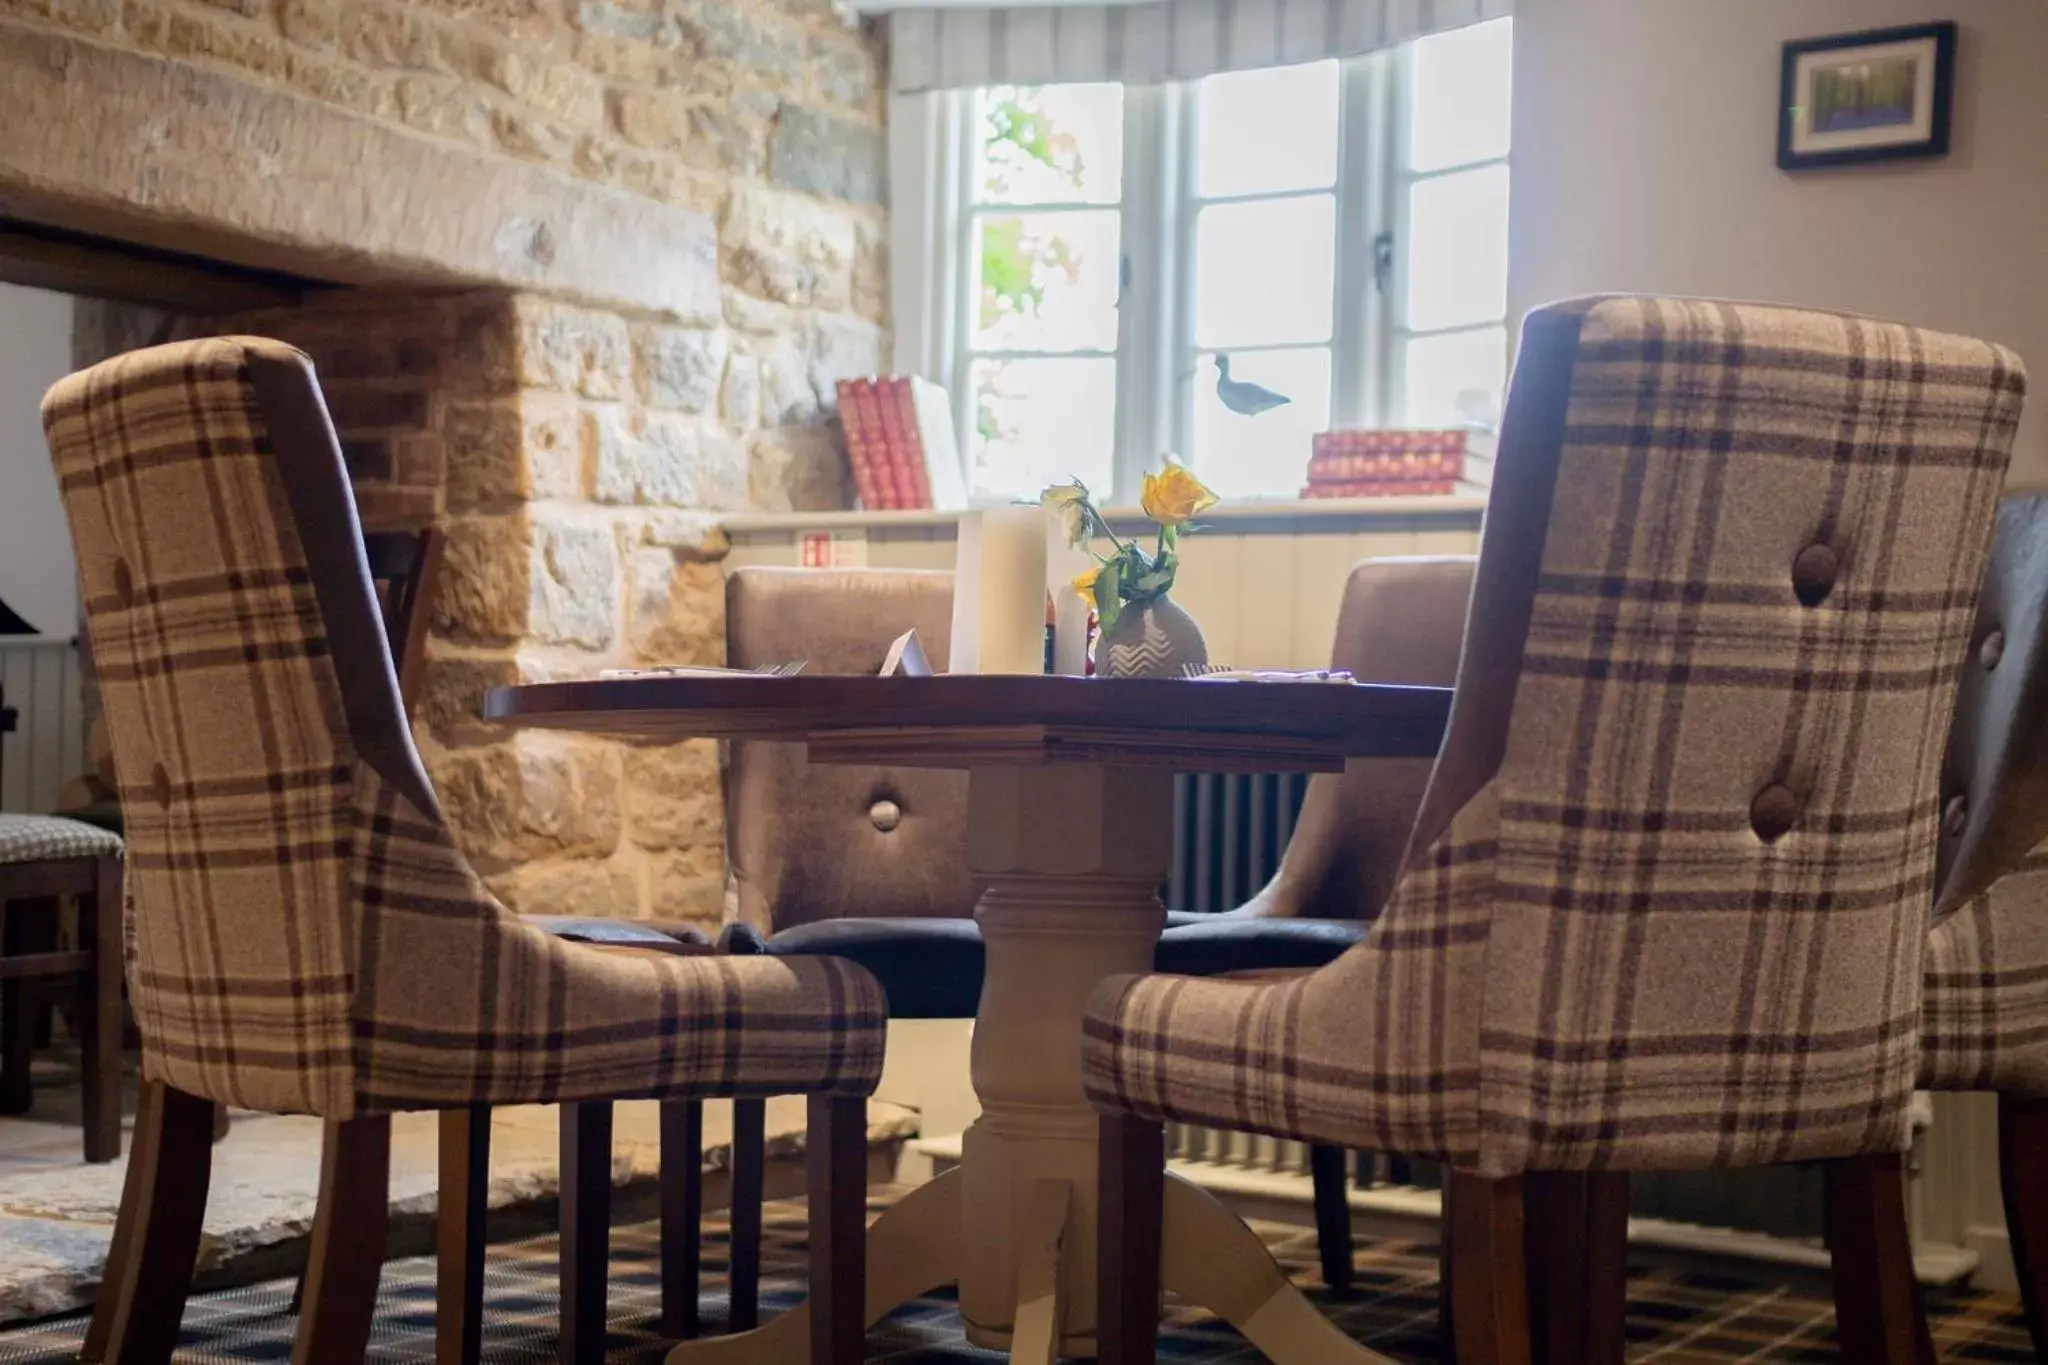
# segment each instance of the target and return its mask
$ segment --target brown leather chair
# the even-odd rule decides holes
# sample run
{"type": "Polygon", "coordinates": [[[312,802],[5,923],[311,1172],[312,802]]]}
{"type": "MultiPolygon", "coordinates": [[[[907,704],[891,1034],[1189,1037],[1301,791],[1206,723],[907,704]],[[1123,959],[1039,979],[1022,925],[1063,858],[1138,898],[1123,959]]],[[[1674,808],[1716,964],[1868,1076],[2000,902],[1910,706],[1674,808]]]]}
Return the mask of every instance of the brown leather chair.
{"type": "MultiPolygon", "coordinates": [[[[737,741],[732,747],[727,786],[728,838],[740,919],[720,940],[728,952],[839,956],[858,962],[882,980],[893,1018],[972,1018],[982,985],[983,951],[965,859],[965,773],[808,765],[800,745],[737,741]]],[[[1193,975],[1314,968],[1353,945],[1390,888],[1431,767],[1430,759],[1356,763],[1346,774],[1312,778],[1294,836],[1273,882],[1243,907],[1226,914],[1172,914],[1156,958],[1161,969],[1193,975]]],[[[944,659],[950,638],[952,574],[940,571],[749,568],[733,573],[727,595],[728,663],[742,669],[802,660],[813,673],[872,673],[891,640],[914,627],[930,657],[944,659]]],[[[1354,568],[1346,585],[1331,663],[1369,681],[1449,686],[1454,681],[1474,560],[1469,557],[1369,559],[1354,568]]],[[[734,1118],[732,1327],[743,1330],[756,1320],[763,1129],[761,1107],[741,1101],[734,1118]]],[[[1315,1152],[1316,1203],[1326,1282],[1339,1289],[1350,1282],[1343,1153],[1331,1147],[1315,1152]]]]}

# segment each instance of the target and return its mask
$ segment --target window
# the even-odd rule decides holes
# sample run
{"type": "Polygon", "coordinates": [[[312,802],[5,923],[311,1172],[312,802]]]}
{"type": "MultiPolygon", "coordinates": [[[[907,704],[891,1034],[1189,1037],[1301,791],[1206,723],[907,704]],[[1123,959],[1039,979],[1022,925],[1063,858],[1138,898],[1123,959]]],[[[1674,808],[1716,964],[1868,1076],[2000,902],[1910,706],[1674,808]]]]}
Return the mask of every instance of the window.
{"type": "Polygon", "coordinates": [[[977,92],[973,172],[965,224],[970,281],[964,379],[971,489],[983,495],[1034,496],[1046,485],[1071,475],[1110,487],[1116,403],[1121,247],[1123,91],[1115,85],[1070,85],[1037,89],[998,87],[977,92]]]}
{"type": "Polygon", "coordinates": [[[970,491],[981,500],[1027,496],[1071,474],[1125,502],[1163,450],[1176,452],[1230,499],[1295,497],[1317,432],[1349,426],[1496,426],[1507,372],[1506,281],[1511,21],[1499,20],[1429,37],[1365,59],[1221,74],[1181,85],[1001,87],[923,97],[926,125],[892,112],[898,192],[897,263],[927,261],[898,286],[899,365],[939,378],[954,395],[970,491]]]}

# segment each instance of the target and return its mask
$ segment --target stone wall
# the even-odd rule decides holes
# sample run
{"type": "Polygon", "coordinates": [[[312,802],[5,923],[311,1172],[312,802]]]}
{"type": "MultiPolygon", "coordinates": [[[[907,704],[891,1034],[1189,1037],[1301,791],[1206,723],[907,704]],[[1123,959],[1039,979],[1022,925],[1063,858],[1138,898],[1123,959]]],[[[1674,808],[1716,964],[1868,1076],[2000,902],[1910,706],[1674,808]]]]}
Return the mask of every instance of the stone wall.
{"type": "MultiPolygon", "coordinates": [[[[830,424],[835,379],[878,370],[886,346],[881,53],[816,0],[0,0],[0,111],[10,126],[72,129],[92,147],[66,148],[66,132],[0,147],[0,201],[51,223],[369,287],[315,293],[302,308],[171,324],[171,331],[252,331],[296,342],[316,358],[368,524],[444,519],[448,540],[419,727],[422,748],[464,848],[508,902],[523,910],[717,920],[725,886],[716,751],[707,744],[641,750],[580,737],[496,731],[475,719],[482,691],[498,682],[587,675],[607,666],[718,660],[723,649],[721,513],[846,505],[843,459],[830,424]]],[[[165,334],[161,318],[80,315],[106,336],[165,334]]]]}

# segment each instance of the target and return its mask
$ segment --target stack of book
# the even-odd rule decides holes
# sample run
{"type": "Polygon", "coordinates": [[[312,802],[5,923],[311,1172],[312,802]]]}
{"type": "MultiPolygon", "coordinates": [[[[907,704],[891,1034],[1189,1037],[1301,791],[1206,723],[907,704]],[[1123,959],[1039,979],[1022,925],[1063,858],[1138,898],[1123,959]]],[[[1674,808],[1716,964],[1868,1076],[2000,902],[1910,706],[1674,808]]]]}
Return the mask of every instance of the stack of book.
{"type": "Polygon", "coordinates": [[[1483,485],[1486,471],[1472,467],[1478,462],[1490,466],[1490,449],[1481,457],[1472,448],[1472,438],[1481,436],[1490,448],[1490,436],[1460,428],[1445,430],[1354,430],[1325,432],[1314,436],[1307,483],[1300,495],[1305,499],[1393,497],[1450,494],[1483,485]]]}
{"type": "Polygon", "coordinates": [[[918,377],[889,377],[839,380],[837,387],[849,465],[861,506],[868,510],[897,510],[964,507],[965,496],[950,403],[943,387],[918,377]]]}

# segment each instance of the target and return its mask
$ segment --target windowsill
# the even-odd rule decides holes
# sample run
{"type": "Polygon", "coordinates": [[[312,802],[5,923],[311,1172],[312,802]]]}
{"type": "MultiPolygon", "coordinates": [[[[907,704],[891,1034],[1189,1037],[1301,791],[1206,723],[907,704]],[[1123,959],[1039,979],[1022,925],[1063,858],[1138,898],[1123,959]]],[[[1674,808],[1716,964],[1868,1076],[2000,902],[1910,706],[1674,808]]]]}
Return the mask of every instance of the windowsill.
{"type": "MultiPolygon", "coordinates": [[[[1475,525],[1487,502],[1484,494],[1454,494],[1391,498],[1252,501],[1219,505],[1202,514],[1198,523],[1242,534],[1281,534],[1325,531],[1352,526],[1423,520],[1475,525]]],[[[830,511],[732,514],[721,524],[732,534],[769,534],[808,531],[952,527],[961,515],[956,511],[919,510],[915,511],[830,511]]],[[[1142,510],[1134,507],[1110,507],[1104,512],[1112,527],[1120,531],[1140,529],[1149,524],[1142,510]]]]}

